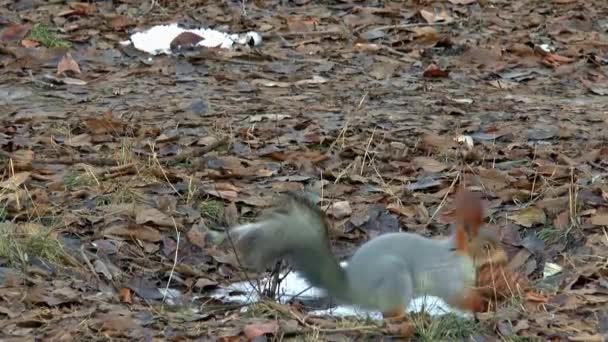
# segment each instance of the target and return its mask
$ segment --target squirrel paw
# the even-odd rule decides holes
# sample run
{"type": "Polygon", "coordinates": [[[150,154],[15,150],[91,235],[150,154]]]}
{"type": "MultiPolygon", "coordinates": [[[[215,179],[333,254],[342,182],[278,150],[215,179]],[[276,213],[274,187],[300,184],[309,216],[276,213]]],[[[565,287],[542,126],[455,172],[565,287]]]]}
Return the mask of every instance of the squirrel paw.
{"type": "Polygon", "coordinates": [[[400,338],[409,338],[413,336],[414,332],[414,326],[409,320],[405,310],[403,307],[399,307],[392,310],[382,312],[383,319],[386,324],[386,331],[389,335],[396,336],[400,338]]]}
{"type": "Polygon", "coordinates": [[[406,320],[398,323],[387,323],[386,331],[389,335],[396,336],[396,337],[409,339],[413,336],[415,331],[414,326],[411,322],[406,320]]]}

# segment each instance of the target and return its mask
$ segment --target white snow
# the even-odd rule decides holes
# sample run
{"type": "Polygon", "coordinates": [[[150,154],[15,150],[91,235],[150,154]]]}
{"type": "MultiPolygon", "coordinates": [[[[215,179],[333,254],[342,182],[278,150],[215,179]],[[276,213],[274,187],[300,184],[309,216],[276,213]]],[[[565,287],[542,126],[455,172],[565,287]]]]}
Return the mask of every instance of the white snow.
{"type": "MultiPolygon", "coordinates": [[[[306,291],[310,286],[307,281],[295,272],[291,272],[283,279],[278,290],[280,294],[279,301],[283,303],[287,302],[296,296],[295,298],[315,299],[324,296],[323,290],[312,287],[306,291]]],[[[214,291],[211,296],[217,299],[249,304],[257,301],[257,294],[255,290],[247,280],[243,282],[235,283],[226,288],[222,288],[214,291]],[[244,293],[244,295],[230,295],[230,292],[238,292],[244,293]]],[[[430,316],[439,316],[448,313],[454,313],[466,317],[470,317],[470,314],[450,307],[440,298],[432,296],[427,296],[413,299],[408,308],[408,312],[418,312],[424,309],[430,316]]],[[[377,312],[369,311],[353,306],[341,305],[327,310],[317,310],[309,312],[313,315],[352,316],[364,317],[378,320],[382,318],[381,314],[377,312]]],[[[262,286],[267,279],[261,280],[262,286]]],[[[286,274],[281,274],[282,279],[286,274]]],[[[343,262],[342,267],[347,263],[343,262]]]]}
{"type": "MultiPolygon", "coordinates": [[[[130,41],[136,49],[146,52],[153,55],[164,54],[171,54],[170,44],[176,36],[184,32],[191,32],[204,38],[196,45],[203,47],[218,47],[226,49],[232,48],[235,44],[244,45],[252,42],[254,46],[260,45],[262,38],[258,32],[249,32],[242,34],[230,34],[210,29],[203,28],[188,30],[180,27],[177,23],[166,25],[157,25],[145,31],[135,33],[130,37],[130,41]]],[[[129,42],[122,42],[123,46],[129,42]]]]}

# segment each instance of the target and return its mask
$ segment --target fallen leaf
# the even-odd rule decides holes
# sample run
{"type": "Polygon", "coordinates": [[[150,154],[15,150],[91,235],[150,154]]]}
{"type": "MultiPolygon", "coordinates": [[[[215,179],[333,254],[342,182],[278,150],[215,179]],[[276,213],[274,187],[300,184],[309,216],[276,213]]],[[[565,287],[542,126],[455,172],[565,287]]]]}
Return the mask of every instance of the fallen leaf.
{"type": "MultiPolygon", "coordinates": [[[[554,227],[559,230],[564,230],[568,227],[570,220],[569,210],[565,210],[556,216],[553,222],[554,227]]],[[[608,226],[608,215],[606,215],[606,223],[608,226]]]]}
{"type": "Polygon", "coordinates": [[[127,123],[124,121],[117,118],[113,117],[112,112],[108,111],[101,116],[91,116],[86,118],[84,122],[90,133],[94,135],[98,135],[111,134],[118,135],[122,134],[125,130],[127,123]]]}
{"type": "Polygon", "coordinates": [[[416,165],[424,170],[424,171],[434,173],[438,173],[447,169],[447,165],[444,164],[432,158],[428,157],[416,157],[413,161],[416,165]]]}
{"type": "Polygon", "coordinates": [[[65,141],[65,145],[72,147],[77,147],[92,146],[91,136],[88,134],[84,133],[76,136],[72,136],[67,140],[65,141]]]}
{"type": "Polygon", "coordinates": [[[203,37],[191,32],[187,31],[179,34],[171,41],[170,46],[171,50],[175,50],[190,49],[196,46],[199,42],[203,40],[203,37]]]}
{"type": "Polygon", "coordinates": [[[547,53],[549,54],[545,55],[542,61],[543,64],[550,67],[557,67],[561,65],[571,63],[575,61],[575,59],[573,58],[562,56],[555,54],[551,53],[547,53]]]}
{"type": "Polygon", "coordinates": [[[132,238],[139,239],[144,241],[157,242],[161,240],[162,238],[161,234],[155,229],[151,227],[145,226],[135,226],[119,225],[115,225],[104,229],[103,234],[105,236],[115,236],[132,238]]]}
{"type": "Polygon", "coordinates": [[[211,288],[219,286],[217,285],[219,284],[215,281],[211,280],[207,278],[199,278],[196,282],[194,286],[194,288],[202,290],[212,287],[211,288]]]}
{"type": "Polygon", "coordinates": [[[95,271],[104,275],[107,280],[112,281],[113,277],[106,264],[105,264],[100,260],[98,259],[93,262],[94,268],[95,271]]]}
{"type": "Polygon", "coordinates": [[[258,323],[250,324],[246,325],[243,329],[244,334],[249,340],[253,340],[257,337],[263,336],[269,334],[276,335],[279,329],[279,326],[277,322],[269,322],[267,323],[258,323]]]}
{"type": "MultiPolygon", "coordinates": [[[[589,220],[592,225],[599,226],[608,226],[608,213],[603,212],[603,213],[596,214],[592,216],[590,220],[589,220]]],[[[591,210],[594,211],[596,210],[591,210]]]]}
{"type": "Polygon", "coordinates": [[[145,208],[137,211],[136,218],[136,222],[139,226],[145,223],[153,223],[159,226],[166,227],[174,227],[175,223],[169,216],[155,208],[145,208]]]}
{"type": "Polygon", "coordinates": [[[582,333],[575,336],[569,336],[568,339],[569,341],[584,342],[605,342],[607,337],[607,336],[600,334],[595,334],[593,335],[585,333],[582,333]]]}
{"type": "Polygon", "coordinates": [[[417,211],[415,206],[407,206],[401,205],[394,203],[389,203],[391,204],[387,205],[387,210],[388,210],[393,213],[401,215],[406,217],[411,218],[416,216],[417,211]]]}
{"type": "Polygon", "coordinates": [[[131,291],[128,287],[124,287],[120,289],[119,294],[120,301],[127,304],[132,304],[132,300],[131,291]]]}
{"type": "Polygon", "coordinates": [[[30,172],[21,172],[14,175],[8,179],[4,181],[0,182],[0,188],[10,190],[17,191],[18,187],[25,183],[29,178],[31,174],[30,172]]]}
{"type": "Polygon", "coordinates": [[[62,58],[59,62],[57,68],[57,75],[61,75],[69,71],[79,74],[82,73],[78,64],[73,58],[69,52],[67,52],[62,58]]]}
{"type": "Polygon", "coordinates": [[[546,223],[546,216],[543,210],[537,207],[532,206],[525,209],[523,209],[512,215],[509,217],[518,224],[525,227],[529,228],[536,224],[541,224],[541,225],[546,223]]]}
{"type": "Polygon", "coordinates": [[[28,34],[32,27],[32,24],[12,24],[3,29],[0,35],[0,42],[15,41],[22,40],[28,34]]]}
{"type": "Polygon", "coordinates": [[[199,225],[193,225],[192,227],[186,234],[187,237],[190,242],[191,243],[201,249],[204,249],[206,245],[205,239],[206,235],[205,233],[199,225]]]}
{"type": "Polygon", "coordinates": [[[112,18],[109,22],[110,26],[115,30],[121,30],[131,26],[135,25],[135,21],[131,18],[126,16],[120,15],[117,16],[112,18]]]}
{"type": "Polygon", "coordinates": [[[338,219],[344,218],[352,214],[352,210],[348,201],[338,201],[340,202],[335,202],[330,205],[326,210],[327,214],[328,214],[338,219]]]}
{"type": "Polygon", "coordinates": [[[26,48],[34,48],[39,46],[40,44],[39,42],[34,40],[28,39],[25,39],[21,40],[21,45],[26,48]]]}
{"type": "Polygon", "coordinates": [[[449,75],[449,71],[441,68],[433,64],[432,64],[427,67],[423,73],[423,77],[434,78],[447,78],[449,75]]]}
{"type": "Polygon", "coordinates": [[[451,3],[457,5],[467,5],[472,4],[477,2],[477,0],[447,0],[451,3]]]}
{"type": "Polygon", "coordinates": [[[114,314],[106,314],[102,316],[101,322],[103,322],[101,327],[102,331],[131,331],[136,325],[135,321],[131,317],[125,316],[118,316],[114,314]]]}
{"type": "Polygon", "coordinates": [[[452,19],[445,9],[443,9],[438,13],[426,10],[422,9],[424,10],[420,10],[420,15],[428,22],[426,23],[433,24],[439,22],[443,22],[448,23],[453,21],[453,17],[452,19]]]}
{"type": "Polygon", "coordinates": [[[525,298],[526,300],[535,302],[544,303],[548,302],[548,298],[547,297],[535,292],[531,292],[531,291],[526,293],[525,298]]]}
{"type": "Polygon", "coordinates": [[[278,121],[286,119],[291,117],[290,115],[282,114],[260,114],[258,115],[253,115],[249,117],[249,121],[252,122],[261,122],[265,119],[271,121],[278,121]]]}

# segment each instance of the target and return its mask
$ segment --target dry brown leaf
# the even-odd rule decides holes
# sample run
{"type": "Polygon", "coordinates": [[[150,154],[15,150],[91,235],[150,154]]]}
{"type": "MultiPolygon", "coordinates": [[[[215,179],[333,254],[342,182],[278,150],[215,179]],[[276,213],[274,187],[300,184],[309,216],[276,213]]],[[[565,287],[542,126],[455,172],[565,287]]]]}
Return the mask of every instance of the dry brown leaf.
{"type": "Polygon", "coordinates": [[[113,117],[112,112],[107,111],[102,117],[93,116],[86,118],[84,122],[86,126],[89,130],[91,134],[95,135],[99,135],[110,134],[119,135],[123,133],[127,125],[125,121],[113,117]]]}
{"type": "Polygon", "coordinates": [[[174,221],[169,216],[155,208],[147,208],[143,209],[137,210],[136,223],[140,225],[146,223],[153,223],[159,226],[166,227],[174,227],[174,221]]]}
{"type": "Polygon", "coordinates": [[[565,210],[556,216],[553,222],[554,227],[559,230],[563,230],[567,228],[569,224],[570,220],[569,210],[565,210]]]}
{"type": "Polygon", "coordinates": [[[263,336],[268,334],[277,335],[279,328],[278,322],[268,322],[266,323],[259,323],[249,324],[244,327],[243,331],[246,337],[251,340],[257,337],[263,336]]]}
{"type": "Polygon", "coordinates": [[[101,326],[102,331],[129,331],[133,329],[133,328],[137,326],[135,322],[131,317],[112,314],[105,314],[103,318],[101,319],[102,323],[102,328],[101,326]]]}
{"type": "Polygon", "coordinates": [[[61,75],[69,71],[79,74],[82,73],[78,64],[73,58],[69,52],[67,52],[62,58],[59,62],[57,68],[57,75],[61,75]]]}
{"type": "Polygon", "coordinates": [[[414,33],[414,37],[416,38],[416,42],[420,44],[433,44],[437,43],[440,39],[440,35],[438,31],[434,27],[428,26],[423,27],[415,27],[411,29],[414,33]]]}
{"type": "Polygon", "coordinates": [[[529,228],[537,224],[546,224],[546,216],[543,210],[537,207],[532,206],[521,210],[510,216],[510,219],[514,221],[518,224],[525,227],[529,228]]]}
{"type": "Polygon", "coordinates": [[[433,24],[439,22],[443,22],[448,23],[453,21],[453,18],[449,15],[445,9],[442,9],[438,14],[433,11],[426,10],[422,9],[424,10],[420,10],[420,15],[428,22],[426,23],[433,24]]]}
{"type": "Polygon", "coordinates": [[[457,146],[454,140],[444,136],[440,136],[434,133],[426,133],[422,135],[420,147],[426,150],[432,150],[433,147],[439,150],[443,150],[451,148],[457,146]]]}
{"type": "Polygon", "coordinates": [[[129,304],[132,304],[132,300],[131,291],[128,287],[124,287],[120,289],[119,296],[121,302],[129,304]]]}
{"type": "Polygon", "coordinates": [[[10,25],[3,29],[0,35],[0,42],[17,41],[23,39],[29,32],[32,26],[33,25],[29,24],[14,24],[10,25]]]}
{"type": "Polygon", "coordinates": [[[28,39],[24,39],[22,40],[21,41],[21,45],[26,48],[34,48],[40,46],[40,43],[37,41],[28,39]]]}
{"type": "Polygon", "coordinates": [[[608,213],[599,213],[591,217],[590,222],[591,220],[591,224],[599,226],[608,226],[608,213]]]}
{"type": "Polygon", "coordinates": [[[529,301],[544,303],[548,302],[548,298],[545,296],[541,294],[534,292],[531,291],[526,293],[525,299],[529,301]]]}
{"type": "Polygon", "coordinates": [[[606,335],[599,334],[595,334],[593,335],[585,333],[582,333],[575,336],[569,336],[568,339],[569,341],[584,342],[605,342],[607,337],[606,335]]]}
{"type": "Polygon", "coordinates": [[[201,249],[204,249],[206,245],[205,238],[206,234],[205,233],[199,225],[193,225],[192,227],[186,234],[188,241],[201,249]]]}
{"type": "Polygon", "coordinates": [[[121,15],[111,18],[109,22],[110,26],[115,30],[121,30],[131,26],[135,25],[135,20],[129,17],[121,15]]]}
{"type": "Polygon", "coordinates": [[[340,202],[335,202],[330,205],[326,210],[327,214],[332,216],[338,219],[344,218],[352,214],[352,210],[348,201],[338,201],[340,202]]]}
{"type": "Polygon", "coordinates": [[[115,225],[105,229],[103,232],[103,236],[115,236],[133,238],[138,239],[144,241],[157,242],[161,240],[162,238],[161,234],[155,229],[151,227],[145,226],[135,226],[119,225],[115,225]]]}
{"type": "Polygon", "coordinates": [[[194,33],[186,31],[179,34],[171,41],[170,46],[172,50],[190,49],[196,46],[199,42],[203,40],[203,37],[194,33]]]}
{"type": "Polygon", "coordinates": [[[508,174],[499,170],[495,168],[487,169],[483,168],[479,168],[478,171],[481,181],[485,188],[492,192],[496,192],[508,187],[513,180],[514,182],[514,178],[509,176],[508,174]]]}
{"type": "Polygon", "coordinates": [[[72,147],[77,147],[92,146],[91,137],[89,134],[84,133],[79,135],[70,137],[69,139],[65,141],[65,145],[72,147]]]}
{"type": "Polygon", "coordinates": [[[199,289],[203,289],[211,287],[215,287],[218,286],[218,282],[207,278],[198,278],[194,286],[194,288],[199,289]]]}
{"type": "Polygon", "coordinates": [[[424,71],[423,73],[423,77],[436,78],[447,78],[449,75],[449,70],[443,69],[438,66],[434,64],[430,64],[424,71]]]}
{"type": "Polygon", "coordinates": [[[0,188],[15,191],[19,188],[18,187],[25,183],[29,178],[31,174],[30,172],[20,172],[12,176],[8,179],[4,181],[0,182],[0,188]]]}
{"type": "Polygon", "coordinates": [[[428,157],[417,157],[413,160],[416,165],[424,170],[424,171],[434,173],[438,173],[447,169],[447,165],[444,164],[432,158],[428,157]]]}
{"type": "Polygon", "coordinates": [[[472,4],[477,2],[477,0],[447,0],[451,3],[457,5],[467,5],[472,4]]]}
{"type": "Polygon", "coordinates": [[[387,210],[393,213],[401,215],[410,218],[415,217],[417,212],[416,206],[408,205],[410,206],[405,206],[394,203],[391,203],[387,205],[387,210]]]}

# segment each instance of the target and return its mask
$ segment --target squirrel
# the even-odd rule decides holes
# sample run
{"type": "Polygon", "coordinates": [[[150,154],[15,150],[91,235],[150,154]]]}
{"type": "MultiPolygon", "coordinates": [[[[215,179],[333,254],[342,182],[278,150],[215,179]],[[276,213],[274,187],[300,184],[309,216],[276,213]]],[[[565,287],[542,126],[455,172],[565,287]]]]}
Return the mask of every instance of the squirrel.
{"type": "Polygon", "coordinates": [[[443,299],[448,305],[468,312],[481,312],[484,307],[483,298],[475,289],[477,265],[485,265],[487,261],[484,255],[486,248],[497,243],[495,236],[480,229],[483,221],[481,200],[472,193],[465,190],[456,195],[455,228],[450,237],[441,239],[431,239],[415,233],[399,232],[383,234],[364,243],[350,259],[346,267],[341,266],[331,250],[328,220],[321,209],[304,193],[288,192],[284,204],[257,222],[240,225],[229,230],[238,257],[244,267],[257,271],[262,271],[281,258],[287,258],[293,267],[313,286],[323,289],[330,296],[342,303],[380,312],[386,320],[405,316],[407,307],[413,298],[425,295],[432,295],[443,299]]]}

